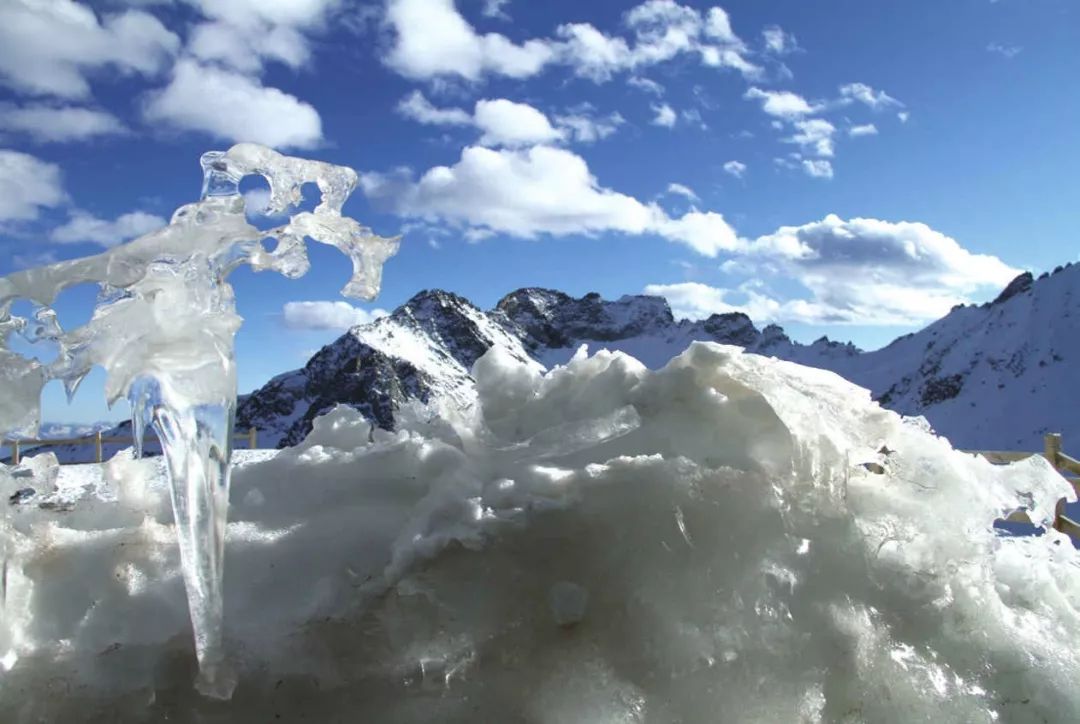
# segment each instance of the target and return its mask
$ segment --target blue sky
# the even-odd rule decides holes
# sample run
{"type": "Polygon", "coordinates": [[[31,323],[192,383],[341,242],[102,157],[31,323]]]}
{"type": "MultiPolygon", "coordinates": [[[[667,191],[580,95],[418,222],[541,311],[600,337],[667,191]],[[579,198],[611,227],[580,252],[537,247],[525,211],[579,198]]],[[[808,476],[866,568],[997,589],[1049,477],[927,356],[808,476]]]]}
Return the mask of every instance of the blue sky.
{"type": "MultiPolygon", "coordinates": [[[[1073,0],[968,0],[895,2],[778,0],[606,2],[418,0],[360,3],[343,0],[142,0],[78,3],[67,0],[8,0],[0,4],[0,273],[97,251],[154,228],[199,193],[199,154],[246,140],[356,168],[362,183],[345,210],[384,235],[404,233],[401,251],[386,266],[383,293],[374,304],[345,307],[337,295],[349,270],[334,250],[312,249],[313,271],[298,281],[240,271],[232,278],[246,323],[237,341],[242,392],[304,362],[312,351],[376,309],[391,309],[423,288],[448,288],[487,308],[516,287],[536,285],[612,297],[644,291],[663,295],[686,317],[743,309],[760,325],[776,320],[805,342],[824,334],[872,349],[945,313],[955,303],[990,299],[1020,269],[1041,271],[1075,259],[1080,107],[1073,74],[1080,65],[1080,9],[1073,0]]],[[[97,374],[68,410],[55,388],[46,393],[45,418],[84,421],[106,416],[97,374]]],[[[75,289],[59,303],[65,327],[87,316],[93,293],[75,289]]]]}

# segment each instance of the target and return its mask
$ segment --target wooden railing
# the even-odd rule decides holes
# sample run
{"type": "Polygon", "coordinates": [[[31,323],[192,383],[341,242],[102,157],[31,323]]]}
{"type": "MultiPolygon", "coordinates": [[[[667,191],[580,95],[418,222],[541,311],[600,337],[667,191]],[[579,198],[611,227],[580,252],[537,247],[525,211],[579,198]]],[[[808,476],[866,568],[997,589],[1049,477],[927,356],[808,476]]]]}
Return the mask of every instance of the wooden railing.
{"type": "MultiPolygon", "coordinates": [[[[1044,436],[1044,449],[1041,455],[1072,485],[1080,496],[1080,460],[1062,452],[1062,439],[1060,433],[1052,433],[1044,436]]],[[[1036,452],[1000,451],[966,450],[965,452],[982,456],[994,464],[1008,464],[1040,454],[1036,452]]],[[[1064,514],[1065,500],[1060,500],[1057,506],[1054,528],[1080,540],[1080,524],[1064,514]]]]}
{"type": "MultiPolygon", "coordinates": [[[[84,445],[93,444],[95,449],[95,462],[99,463],[103,462],[103,445],[117,443],[119,444],[134,445],[134,438],[129,436],[105,436],[99,431],[92,436],[87,437],[64,439],[36,439],[0,440],[0,445],[9,445],[12,450],[11,463],[17,466],[20,462],[23,451],[45,447],[55,447],[71,445],[84,445]]],[[[247,432],[234,434],[234,439],[247,441],[249,449],[255,449],[257,445],[257,430],[253,427],[247,432]]],[[[146,442],[151,442],[155,439],[147,437],[146,442]]]]}

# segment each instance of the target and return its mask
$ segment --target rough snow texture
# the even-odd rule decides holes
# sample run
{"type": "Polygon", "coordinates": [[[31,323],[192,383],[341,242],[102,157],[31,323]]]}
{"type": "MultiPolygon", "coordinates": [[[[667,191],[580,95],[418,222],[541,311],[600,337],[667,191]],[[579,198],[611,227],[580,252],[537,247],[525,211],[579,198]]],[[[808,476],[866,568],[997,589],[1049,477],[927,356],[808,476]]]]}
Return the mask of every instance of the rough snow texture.
{"type": "MultiPolygon", "coordinates": [[[[175,539],[163,487],[133,485],[159,463],[117,457],[88,489],[104,486],[112,500],[82,499],[67,513],[41,507],[35,494],[5,509],[1,533],[7,572],[0,629],[0,721],[108,721],[649,722],[1060,722],[1080,720],[1080,560],[1064,536],[1000,537],[991,522],[1020,507],[1042,525],[1069,488],[1040,457],[1003,468],[951,450],[947,442],[871,402],[868,393],[834,375],[713,344],[696,344],[657,372],[620,353],[582,355],[545,375],[496,346],[473,369],[478,399],[470,414],[431,420],[427,411],[399,409],[396,433],[377,430],[345,406],[318,420],[302,445],[236,468],[228,533],[227,640],[241,678],[232,702],[207,702],[191,691],[192,655],[175,539]]],[[[30,460],[31,471],[0,468],[2,490],[48,485],[50,466],[30,460]]]]}
{"type": "Polygon", "coordinates": [[[655,370],[696,340],[739,345],[752,352],[832,370],[865,387],[887,407],[909,415],[923,415],[959,448],[1040,450],[1044,432],[1063,432],[1065,440],[1080,440],[1080,416],[1060,401],[1080,388],[1080,264],[1036,280],[1021,276],[991,305],[960,307],[920,332],[900,338],[882,350],[869,353],[823,338],[809,345],[794,343],[774,324],[759,331],[744,314],[715,315],[702,321],[675,321],[664,299],[634,295],[608,302],[593,293],[578,299],[557,291],[529,288],[508,295],[486,314],[461,297],[442,291],[423,291],[389,317],[353,329],[319,352],[304,369],[281,375],[239,402],[239,424],[258,427],[262,445],[292,445],[304,438],[314,418],[339,403],[349,404],[383,428],[392,428],[395,410],[410,400],[448,400],[465,405],[474,398],[468,371],[481,352],[495,345],[517,358],[530,357],[547,367],[567,361],[579,345],[627,352],[655,370]]]}

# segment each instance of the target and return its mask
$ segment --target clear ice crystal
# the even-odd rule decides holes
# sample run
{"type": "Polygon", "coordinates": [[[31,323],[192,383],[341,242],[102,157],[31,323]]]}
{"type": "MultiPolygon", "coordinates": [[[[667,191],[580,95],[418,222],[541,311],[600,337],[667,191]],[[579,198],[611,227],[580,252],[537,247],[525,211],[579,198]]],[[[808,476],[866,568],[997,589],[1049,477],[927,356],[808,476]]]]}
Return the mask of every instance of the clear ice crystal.
{"type": "Polygon", "coordinates": [[[141,453],[144,430],[151,425],[162,442],[169,472],[175,521],[200,670],[197,686],[206,695],[229,699],[236,681],[226,665],[222,637],[222,585],[224,538],[229,492],[229,467],[237,390],[234,341],[241,322],[227,275],[244,264],[257,271],[272,270],[291,278],[302,276],[310,267],[305,244],[307,238],[337,248],[352,260],[353,274],[342,294],[369,300],[379,293],[383,263],[398,250],[399,238],[381,238],[340,211],[359,180],[353,169],[323,162],[289,157],[255,144],[239,144],[224,152],[208,152],[200,159],[205,177],[201,201],[178,208],[168,226],[98,255],[53,264],[0,277],[0,435],[27,436],[38,432],[41,389],[51,380],[61,380],[70,396],[95,364],[107,371],[106,397],[109,404],[126,397],[131,405],[136,448],[141,453]],[[271,188],[270,212],[284,212],[300,203],[303,184],[316,183],[322,198],[313,211],[294,213],[285,224],[264,232],[248,223],[238,184],[246,175],[264,176],[271,188]],[[81,327],[65,331],[51,305],[64,289],[87,282],[99,284],[101,292],[91,319],[81,327]],[[51,341],[59,347],[56,359],[47,363],[13,352],[8,345],[14,333],[29,341],[51,341]],[[36,305],[30,318],[13,315],[12,306],[20,298],[36,305]],[[267,238],[277,242],[271,250],[262,245],[267,238]]]}

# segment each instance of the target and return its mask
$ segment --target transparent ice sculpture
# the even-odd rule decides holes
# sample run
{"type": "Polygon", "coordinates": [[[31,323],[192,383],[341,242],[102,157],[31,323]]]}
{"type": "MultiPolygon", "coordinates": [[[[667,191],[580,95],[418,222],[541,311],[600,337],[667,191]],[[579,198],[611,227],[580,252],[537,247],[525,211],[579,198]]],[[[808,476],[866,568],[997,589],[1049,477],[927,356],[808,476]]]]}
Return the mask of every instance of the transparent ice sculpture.
{"type": "Polygon", "coordinates": [[[236,682],[223,653],[222,588],[224,541],[229,491],[231,447],[237,392],[234,340],[241,322],[227,275],[245,263],[256,271],[273,270],[293,279],[309,270],[305,238],[334,246],[351,259],[354,273],[343,291],[346,296],[371,300],[379,291],[383,262],[397,251],[400,239],[379,237],[340,210],[357,184],[358,176],[351,168],[286,156],[255,144],[239,144],[226,151],[203,154],[204,183],[201,201],[178,208],[167,227],[100,254],[23,271],[0,278],[0,434],[28,436],[38,432],[41,389],[51,380],[62,380],[70,398],[91,368],[99,364],[107,372],[106,395],[109,405],[124,396],[130,401],[138,453],[145,428],[151,424],[161,440],[169,474],[175,521],[199,667],[196,687],[206,696],[230,698],[236,682]],[[322,197],[314,211],[293,213],[285,224],[264,232],[248,223],[238,182],[252,173],[265,177],[271,188],[270,213],[285,213],[299,204],[303,183],[316,183],[322,197]],[[100,284],[100,294],[91,319],[81,327],[65,331],[51,305],[63,289],[87,282],[100,284]],[[32,342],[53,341],[59,347],[56,359],[47,363],[11,351],[8,342],[15,333],[32,342]],[[12,314],[12,304],[21,298],[35,305],[30,319],[12,314]],[[262,246],[265,239],[277,241],[272,250],[262,246]]]}

